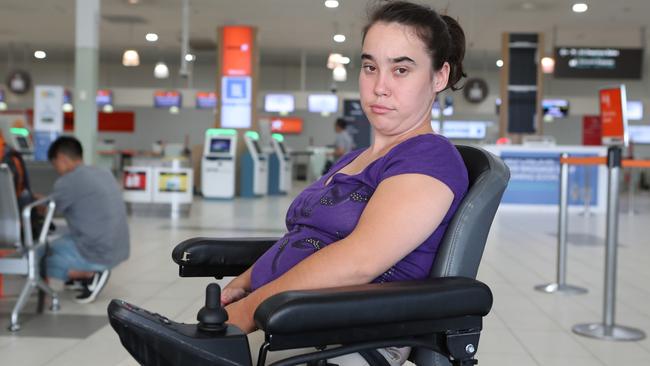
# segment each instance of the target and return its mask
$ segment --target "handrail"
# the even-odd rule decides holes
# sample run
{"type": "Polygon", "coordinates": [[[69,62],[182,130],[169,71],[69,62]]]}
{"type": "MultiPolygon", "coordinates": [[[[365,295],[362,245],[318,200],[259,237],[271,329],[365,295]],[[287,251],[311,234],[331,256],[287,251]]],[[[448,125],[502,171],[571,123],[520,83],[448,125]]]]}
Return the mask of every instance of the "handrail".
{"type": "Polygon", "coordinates": [[[52,196],[48,196],[30,203],[24,207],[22,212],[24,240],[24,247],[29,250],[35,247],[33,240],[31,220],[31,210],[35,207],[47,204],[48,207],[43,225],[40,232],[37,244],[45,243],[48,231],[55,211],[56,205],[52,196]]]}

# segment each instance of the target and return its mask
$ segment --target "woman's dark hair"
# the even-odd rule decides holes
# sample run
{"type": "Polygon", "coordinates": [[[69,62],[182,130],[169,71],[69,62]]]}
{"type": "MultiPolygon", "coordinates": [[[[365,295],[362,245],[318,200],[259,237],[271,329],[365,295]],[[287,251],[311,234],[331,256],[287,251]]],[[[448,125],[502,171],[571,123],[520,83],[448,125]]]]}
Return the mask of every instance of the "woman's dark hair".
{"type": "Polygon", "coordinates": [[[369,12],[369,21],[363,29],[363,41],[371,26],[379,22],[390,23],[396,23],[413,28],[419,38],[425,44],[433,62],[433,69],[438,72],[447,61],[450,66],[450,73],[448,83],[445,89],[457,90],[463,88],[455,85],[466,75],[463,70],[463,62],[465,51],[465,35],[459,23],[454,19],[446,15],[440,15],[434,10],[428,6],[416,4],[406,1],[393,1],[389,0],[376,7],[369,12]]]}
{"type": "Polygon", "coordinates": [[[48,150],[48,158],[51,162],[56,158],[58,154],[62,154],[67,156],[72,159],[83,159],[83,151],[81,143],[75,137],[65,136],[61,136],[53,142],[50,146],[48,150]]]}

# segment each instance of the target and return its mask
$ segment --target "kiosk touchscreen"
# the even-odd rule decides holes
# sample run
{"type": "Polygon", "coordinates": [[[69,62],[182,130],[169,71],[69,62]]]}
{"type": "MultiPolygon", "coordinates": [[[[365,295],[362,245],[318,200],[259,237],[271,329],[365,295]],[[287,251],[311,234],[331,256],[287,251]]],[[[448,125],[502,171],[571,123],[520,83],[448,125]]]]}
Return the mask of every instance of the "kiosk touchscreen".
{"type": "Polygon", "coordinates": [[[242,157],[240,187],[240,193],[242,197],[250,197],[259,196],[267,194],[268,184],[268,162],[267,155],[261,148],[259,134],[253,131],[249,131],[244,134],[244,139],[246,147],[242,157]]]}
{"type": "Polygon", "coordinates": [[[273,152],[269,158],[269,180],[268,193],[272,195],[282,194],[286,194],[291,190],[292,168],[292,162],[284,141],[283,135],[279,134],[273,134],[271,139],[273,152]]]}
{"type": "Polygon", "coordinates": [[[232,129],[208,129],[205,134],[205,139],[201,170],[201,190],[204,197],[206,198],[229,199],[234,198],[235,192],[236,157],[237,135],[236,130],[232,129]]]}
{"type": "Polygon", "coordinates": [[[33,147],[32,142],[30,136],[29,130],[25,128],[10,128],[10,139],[12,147],[23,155],[23,157],[28,157],[33,155],[33,147]]]}

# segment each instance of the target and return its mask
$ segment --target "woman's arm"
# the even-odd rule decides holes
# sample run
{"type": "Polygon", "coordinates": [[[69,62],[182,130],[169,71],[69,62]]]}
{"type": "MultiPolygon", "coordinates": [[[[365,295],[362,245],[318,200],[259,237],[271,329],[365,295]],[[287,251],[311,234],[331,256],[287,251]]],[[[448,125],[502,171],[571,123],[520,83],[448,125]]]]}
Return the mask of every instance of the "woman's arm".
{"type": "Polygon", "coordinates": [[[331,244],[311,255],[280,277],[226,308],[230,317],[230,322],[249,332],[254,330],[253,313],[260,303],[269,297],[280,292],[292,290],[324,288],[369,283],[419,246],[440,224],[450,207],[453,200],[453,194],[449,187],[437,179],[421,174],[402,174],[385,179],[377,188],[364,210],[354,231],[344,239],[331,244]]]}

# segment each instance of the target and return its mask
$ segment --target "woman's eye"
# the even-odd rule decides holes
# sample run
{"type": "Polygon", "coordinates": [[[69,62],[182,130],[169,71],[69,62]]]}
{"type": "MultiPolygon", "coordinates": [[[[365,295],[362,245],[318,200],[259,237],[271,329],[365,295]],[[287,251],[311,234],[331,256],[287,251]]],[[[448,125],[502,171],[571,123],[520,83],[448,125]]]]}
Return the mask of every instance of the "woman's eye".
{"type": "Polygon", "coordinates": [[[399,75],[405,75],[408,71],[408,69],[404,67],[400,67],[395,69],[395,73],[399,75]]]}

